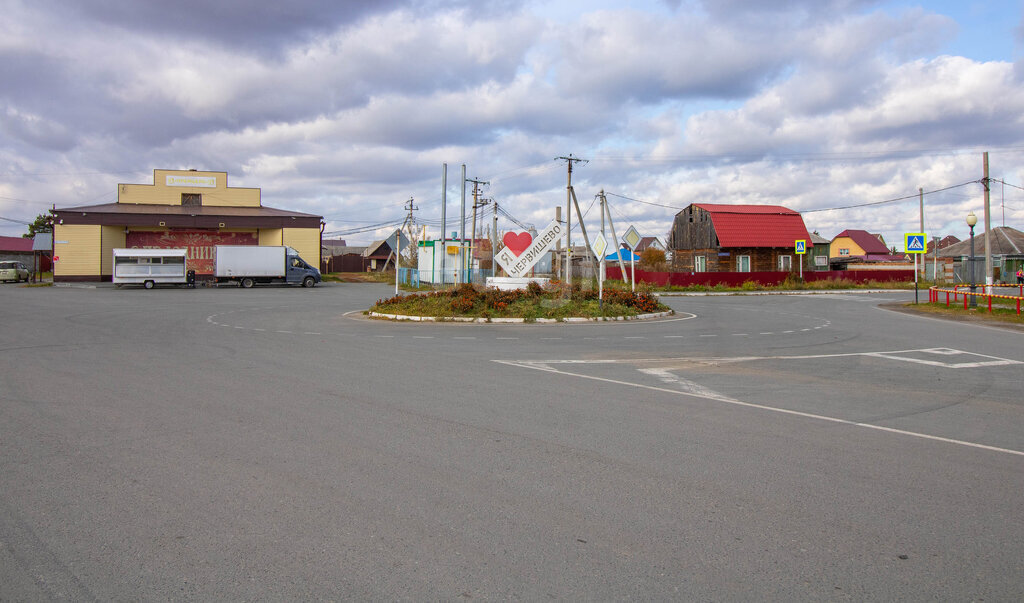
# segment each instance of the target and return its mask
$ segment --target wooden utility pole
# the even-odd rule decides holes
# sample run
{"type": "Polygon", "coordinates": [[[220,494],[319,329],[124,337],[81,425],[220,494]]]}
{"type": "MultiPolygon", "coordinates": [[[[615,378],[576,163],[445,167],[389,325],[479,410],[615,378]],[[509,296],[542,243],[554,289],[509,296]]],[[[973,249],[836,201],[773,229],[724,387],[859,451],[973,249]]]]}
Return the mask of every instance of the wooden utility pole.
{"type": "Polygon", "coordinates": [[[567,156],[555,157],[556,161],[561,160],[567,162],[567,190],[566,213],[566,251],[565,282],[571,284],[571,256],[572,252],[571,237],[571,221],[572,203],[574,196],[574,192],[572,188],[572,181],[573,163],[587,162],[589,161],[575,157],[571,153],[567,156]]]}
{"type": "Polygon", "coordinates": [[[478,197],[479,193],[479,187],[490,184],[488,182],[475,179],[465,181],[473,183],[473,204],[472,208],[473,212],[471,231],[471,236],[469,248],[469,270],[470,277],[467,282],[472,282],[472,275],[474,252],[476,237],[477,209],[482,206],[478,197]]]}
{"type": "Polygon", "coordinates": [[[990,189],[989,166],[989,157],[988,152],[984,152],[983,157],[983,162],[984,174],[982,183],[984,187],[984,208],[985,230],[985,276],[987,285],[993,285],[993,266],[991,248],[991,238],[990,189]]]}

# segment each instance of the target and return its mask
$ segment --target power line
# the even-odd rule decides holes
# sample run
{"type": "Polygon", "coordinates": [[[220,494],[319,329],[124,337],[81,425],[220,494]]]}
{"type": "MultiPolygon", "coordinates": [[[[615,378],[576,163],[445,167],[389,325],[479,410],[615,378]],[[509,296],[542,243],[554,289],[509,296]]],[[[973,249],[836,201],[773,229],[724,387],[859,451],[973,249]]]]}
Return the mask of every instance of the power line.
{"type": "MultiPolygon", "coordinates": [[[[879,201],[840,207],[805,210],[801,211],[802,214],[826,211],[833,211],[887,204],[912,199],[919,199],[922,192],[902,197],[879,201]]],[[[980,183],[980,180],[974,180],[940,189],[929,191],[923,191],[924,195],[934,194],[974,184],[980,183]]]]}

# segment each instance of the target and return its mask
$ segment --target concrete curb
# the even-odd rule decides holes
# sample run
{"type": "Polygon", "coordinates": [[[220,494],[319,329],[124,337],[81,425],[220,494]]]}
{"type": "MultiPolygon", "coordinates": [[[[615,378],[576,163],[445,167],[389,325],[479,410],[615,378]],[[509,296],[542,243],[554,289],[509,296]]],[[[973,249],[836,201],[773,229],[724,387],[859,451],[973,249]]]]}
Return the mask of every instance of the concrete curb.
{"type": "Polygon", "coordinates": [[[580,317],[568,317],[564,319],[556,319],[540,318],[530,321],[523,318],[488,318],[450,317],[437,317],[388,314],[373,312],[368,313],[368,317],[396,321],[429,322],[442,323],[447,322],[491,324],[521,324],[529,322],[540,324],[614,322],[637,320],[647,320],[666,317],[673,315],[673,311],[644,314],[633,317],[625,316],[592,318],[580,317]]]}

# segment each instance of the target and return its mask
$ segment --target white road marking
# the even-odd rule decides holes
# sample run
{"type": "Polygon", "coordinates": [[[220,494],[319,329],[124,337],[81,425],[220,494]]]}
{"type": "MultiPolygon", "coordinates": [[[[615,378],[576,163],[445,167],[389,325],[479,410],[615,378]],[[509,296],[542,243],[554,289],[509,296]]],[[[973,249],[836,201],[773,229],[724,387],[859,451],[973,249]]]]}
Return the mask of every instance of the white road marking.
{"type": "Polygon", "coordinates": [[[911,362],[954,369],[1024,364],[1024,362],[947,348],[932,348],[875,352],[868,352],[791,356],[753,356],[729,358],[703,358],[571,360],[521,361],[491,360],[498,363],[631,387],[679,395],[685,395],[738,406],[868,429],[1023,457],[1024,451],[1015,450],[917,432],[848,420],[835,417],[775,407],[733,399],[720,393],[679,377],[666,368],[644,368],[639,371],[655,377],[664,383],[674,385],[675,389],[654,386],[560,370],[551,365],[568,364],[634,364],[648,362],[680,361],[693,363],[722,364],[762,360],[839,358],[861,356],[911,362]],[[963,355],[978,357],[986,360],[973,362],[946,363],[903,356],[905,354],[929,354],[949,357],[963,355]]]}

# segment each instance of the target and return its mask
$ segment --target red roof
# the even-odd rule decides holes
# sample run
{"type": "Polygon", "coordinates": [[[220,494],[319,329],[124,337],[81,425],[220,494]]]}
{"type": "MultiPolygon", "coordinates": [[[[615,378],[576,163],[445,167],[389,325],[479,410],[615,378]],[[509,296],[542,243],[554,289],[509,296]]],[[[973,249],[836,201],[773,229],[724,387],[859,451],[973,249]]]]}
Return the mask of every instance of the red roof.
{"type": "Polygon", "coordinates": [[[33,242],[33,238],[15,237],[0,236],[0,250],[10,252],[17,252],[32,253],[33,242]]]}
{"type": "Polygon", "coordinates": [[[709,213],[720,244],[721,248],[747,247],[792,248],[797,240],[804,240],[808,248],[813,247],[810,236],[799,213],[786,207],[771,205],[737,205],[701,203],[694,205],[709,213]]]}
{"type": "Polygon", "coordinates": [[[841,237],[845,237],[849,238],[860,247],[864,250],[866,254],[890,254],[890,249],[875,236],[866,231],[862,230],[847,229],[836,236],[833,241],[841,237]]]}

